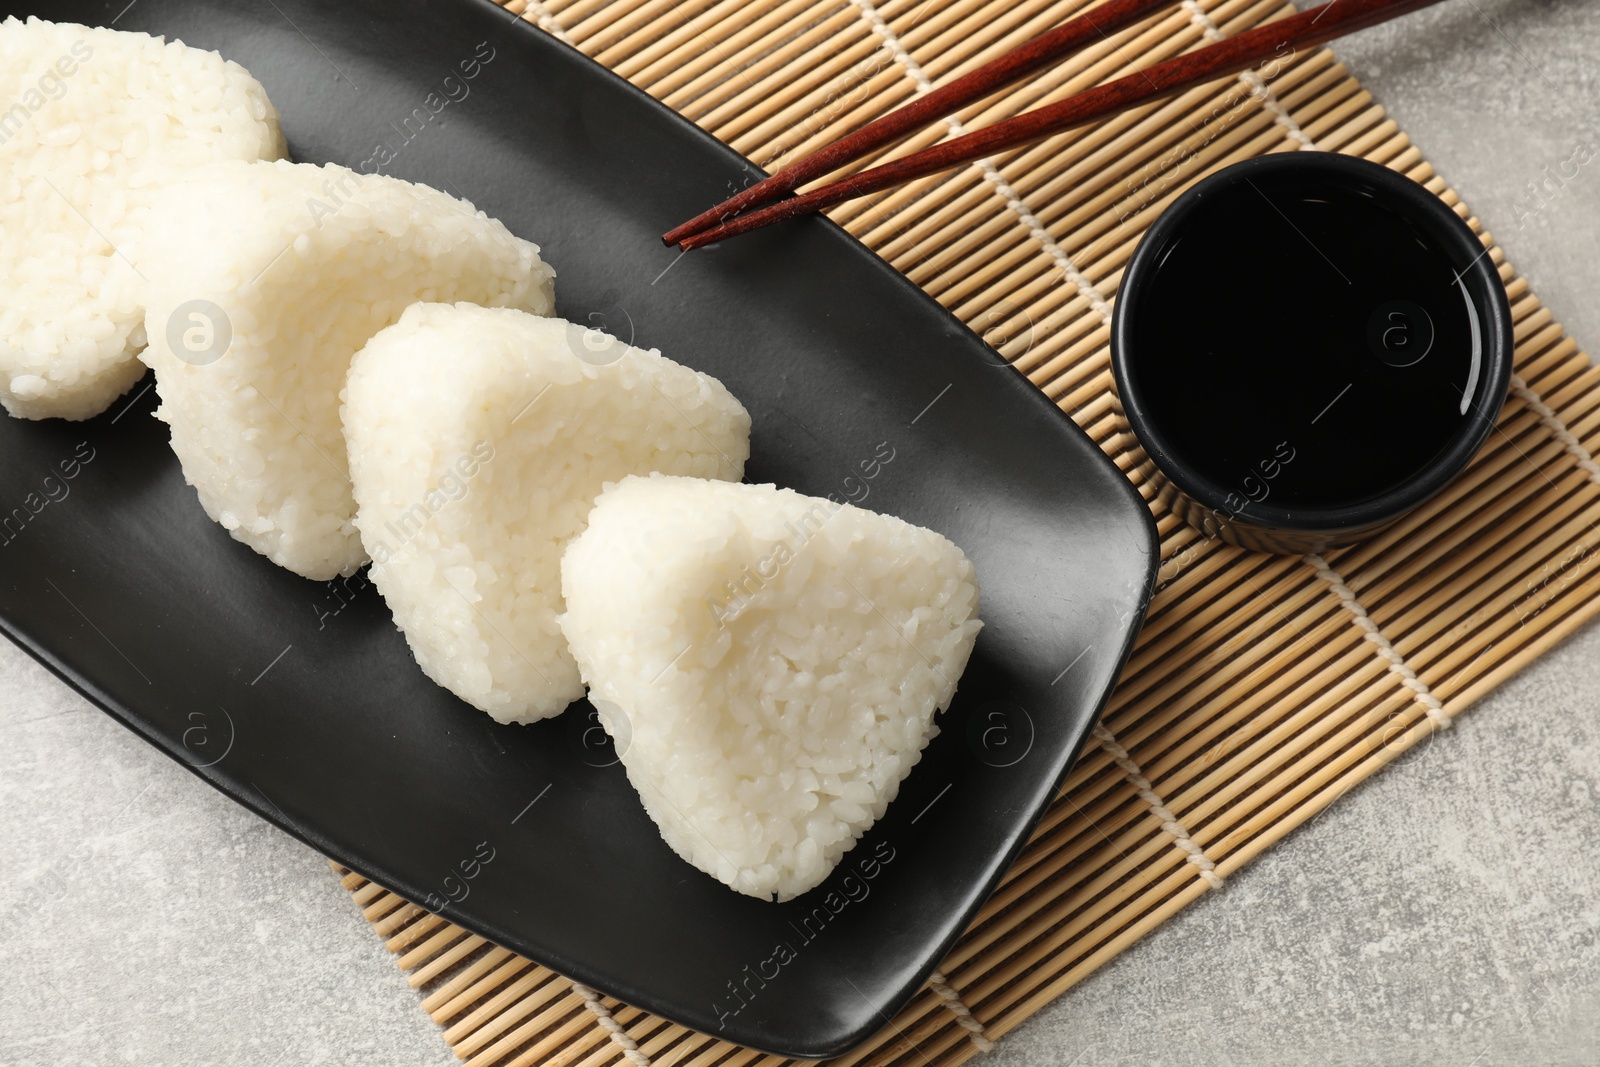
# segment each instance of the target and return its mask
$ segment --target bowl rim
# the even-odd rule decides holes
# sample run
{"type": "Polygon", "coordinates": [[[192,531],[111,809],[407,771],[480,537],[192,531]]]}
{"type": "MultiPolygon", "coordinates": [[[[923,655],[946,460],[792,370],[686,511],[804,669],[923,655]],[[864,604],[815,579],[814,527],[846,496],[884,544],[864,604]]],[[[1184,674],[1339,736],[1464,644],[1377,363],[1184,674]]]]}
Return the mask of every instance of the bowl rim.
{"type": "Polygon", "coordinates": [[[1110,342],[1113,379],[1127,425],[1160,471],[1197,504],[1227,517],[1229,523],[1269,529],[1335,533],[1381,526],[1415,509],[1442,490],[1466,467],[1493,429],[1504,402],[1513,369],[1514,327],[1508,297],[1489,249],[1467,223],[1430,190],[1405,175],[1368,160],[1321,151],[1302,151],[1251,158],[1231,165],[1185,189],[1146,231],[1127,266],[1113,313],[1110,342]],[[1236,512],[1224,505],[1233,493],[1189,465],[1152,420],[1149,407],[1127,372],[1130,355],[1137,364],[1137,346],[1129,342],[1133,324],[1147,294],[1150,279],[1173,238],[1214,201],[1213,194],[1262,176],[1297,175],[1366,192],[1432,237],[1454,264],[1481,320],[1484,360],[1483,378],[1469,418],[1459,427],[1444,450],[1417,475],[1373,498],[1337,507],[1285,507],[1251,502],[1236,512]]]}

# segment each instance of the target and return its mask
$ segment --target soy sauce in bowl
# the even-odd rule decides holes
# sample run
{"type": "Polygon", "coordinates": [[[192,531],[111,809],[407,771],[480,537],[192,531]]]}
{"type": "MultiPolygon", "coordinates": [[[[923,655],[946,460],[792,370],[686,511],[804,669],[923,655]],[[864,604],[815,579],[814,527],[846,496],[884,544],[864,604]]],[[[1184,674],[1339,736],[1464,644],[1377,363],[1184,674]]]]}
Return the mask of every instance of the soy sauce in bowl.
{"type": "Polygon", "coordinates": [[[1311,551],[1372,531],[1422,503],[1462,470],[1492,428],[1510,376],[1511,322],[1503,286],[1472,230],[1423,187],[1374,163],[1319,153],[1295,153],[1246,161],[1203,181],[1181,196],[1147,233],[1127,271],[1113,329],[1113,361],[1118,394],[1130,424],[1159,470],[1176,510],[1206,530],[1236,543],[1283,551],[1311,551]]]}

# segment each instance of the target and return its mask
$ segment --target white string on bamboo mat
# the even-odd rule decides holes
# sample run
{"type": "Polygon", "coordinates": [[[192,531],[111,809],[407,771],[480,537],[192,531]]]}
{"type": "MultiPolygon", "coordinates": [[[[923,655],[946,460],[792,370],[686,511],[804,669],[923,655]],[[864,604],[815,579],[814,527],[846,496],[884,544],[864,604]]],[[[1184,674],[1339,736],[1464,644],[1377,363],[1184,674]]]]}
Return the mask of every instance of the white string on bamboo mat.
{"type": "Polygon", "coordinates": [[[540,0],[527,0],[518,16],[526,19],[531,13],[533,22],[540,28],[570,46],[577,47],[576,43],[540,0]]]}
{"type": "MultiPolygon", "coordinates": [[[[1111,310],[1108,302],[1091,281],[1080,272],[1067,253],[1056,242],[1040,220],[1027,206],[1017,191],[988,159],[984,158],[974,163],[1003,200],[1007,209],[1013,213],[1054,264],[1108,326],[1111,320],[1111,310]]],[[[919,95],[931,91],[933,86],[918,62],[909,52],[870,0],[851,0],[891,55],[910,76],[919,95]]],[[[955,137],[969,132],[953,114],[941,120],[955,137]]]]}
{"type": "MultiPolygon", "coordinates": [[[[1240,73],[1238,77],[1250,91],[1250,95],[1260,101],[1276,123],[1285,129],[1289,137],[1298,143],[1300,147],[1315,150],[1317,146],[1295,120],[1256,70],[1248,70],[1240,73]]],[[[1182,6],[1188,13],[1193,24],[1197,26],[1208,40],[1215,42],[1224,40],[1226,36],[1197,0],[1182,0],[1182,6]]]]}
{"type": "Polygon", "coordinates": [[[639,1050],[637,1044],[615,1019],[610,1011],[600,1000],[599,994],[591,988],[576,982],[571,982],[571,987],[584,1001],[585,1008],[596,1017],[598,1024],[608,1031],[611,1041],[621,1048],[626,1058],[637,1067],[651,1067],[651,1059],[639,1050]]]}
{"type": "Polygon", "coordinates": [[[1374,645],[1379,656],[1384,659],[1389,670],[1400,678],[1403,685],[1411,691],[1413,699],[1424,708],[1429,718],[1439,727],[1447,728],[1454,724],[1450,715],[1444,711],[1441,702],[1408,664],[1373,620],[1340,575],[1319,554],[1309,554],[1303,558],[1315,569],[1318,577],[1327,582],[1344,607],[1353,615],[1359,628],[1363,630],[1365,639],[1374,645]]]}
{"type": "Polygon", "coordinates": [[[1128,751],[1103,724],[1096,724],[1091,733],[1122,771],[1161,823],[1162,829],[1174,838],[1175,845],[1186,854],[1186,860],[1197,868],[1200,876],[1213,889],[1223,889],[1225,879],[1217,873],[1215,864],[1154,789],[1128,751]]]}
{"type": "Polygon", "coordinates": [[[941,972],[935,971],[929,977],[929,987],[955,1016],[959,1024],[968,1031],[968,1035],[974,1046],[981,1052],[989,1052],[994,1046],[994,1042],[986,1036],[984,1024],[976,1018],[957,992],[949,985],[947,979],[941,972]]]}
{"type": "Polygon", "coordinates": [[[1540,421],[1564,447],[1566,451],[1577,459],[1577,465],[1596,482],[1600,484],[1600,467],[1590,453],[1572,433],[1563,421],[1519,375],[1513,374],[1510,379],[1512,391],[1537,415],[1540,421]]]}

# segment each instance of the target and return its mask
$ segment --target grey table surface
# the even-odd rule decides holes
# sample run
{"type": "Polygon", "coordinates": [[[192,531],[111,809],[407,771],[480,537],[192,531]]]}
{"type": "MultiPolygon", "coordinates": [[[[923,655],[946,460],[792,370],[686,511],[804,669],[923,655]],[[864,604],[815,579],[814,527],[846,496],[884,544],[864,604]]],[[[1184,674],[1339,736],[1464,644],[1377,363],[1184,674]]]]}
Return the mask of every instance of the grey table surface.
{"type": "MultiPolygon", "coordinates": [[[[1589,627],[1464,715],[1455,728],[1377,776],[1004,1039],[987,1059],[998,1067],[1078,1065],[1598,1064],[1600,1047],[1600,628],[1589,627]]],[[[19,651],[0,641],[0,906],[0,1064],[364,1064],[439,1067],[455,1062],[392,962],[318,855],[225,799],[78,697],[19,651]]],[[[1530,188],[1571,159],[1600,156],[1600,3],[1595,0],[1453,0],[1342,43],[1335,49],[1493,231],[1513,261],[1579,342],[1600,346],[1600,161],[1536,196],[1530,188]]]]}

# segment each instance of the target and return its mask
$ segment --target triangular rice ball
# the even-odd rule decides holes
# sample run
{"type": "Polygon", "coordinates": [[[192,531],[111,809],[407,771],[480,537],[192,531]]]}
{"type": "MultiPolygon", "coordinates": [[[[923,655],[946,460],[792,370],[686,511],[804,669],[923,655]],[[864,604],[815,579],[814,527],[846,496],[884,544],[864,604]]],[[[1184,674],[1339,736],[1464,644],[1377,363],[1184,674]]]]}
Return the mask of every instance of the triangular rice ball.
{"type": "Polygon", "coordinates": [[[979,630],[979,592],[972,565],[945,537],[895,518],[769,486],[659,476],[626,478],[601,495],[583,533],[563,556],[564,633],[629,776],[668,843],[689,862],[743,893],[786,900],[819,884],[886,807],[935,732],[934,714],[949,705],[979,630]]]}
{"type": "Polygon", "coordinates": [[[717,379],[603,333],[561,320],[464,304],[415,304],[354,357],[346,386],[343,416],[359,529],[373,562],[370,572],[426,674],[501,722],[528,722],[560,713],[584,691],[560,628],[560,556],[568,540],[582,530],[594,500],[608,481],[652,471],[738,479],[749,451],[750,417],[717,379]]]}

